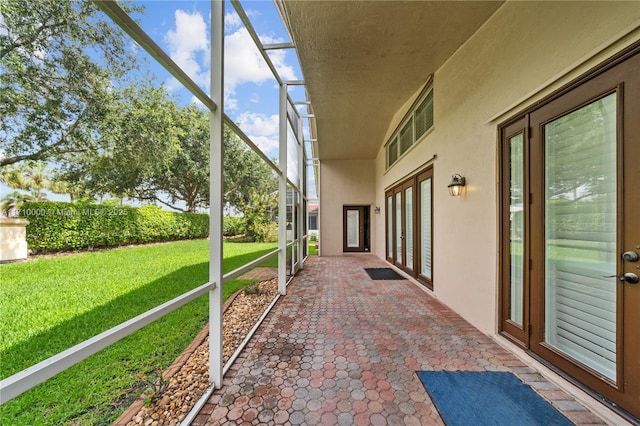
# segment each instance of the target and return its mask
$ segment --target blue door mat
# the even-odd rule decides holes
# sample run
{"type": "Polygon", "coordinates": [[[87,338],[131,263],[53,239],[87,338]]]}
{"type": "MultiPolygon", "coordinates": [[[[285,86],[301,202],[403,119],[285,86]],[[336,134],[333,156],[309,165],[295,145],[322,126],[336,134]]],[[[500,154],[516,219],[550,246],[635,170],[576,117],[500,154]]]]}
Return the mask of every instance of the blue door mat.
{"type": "Polygon", "coordinates": [[[574,424],[549,403],[510,372],[497,372],[441,371],[437,372],[427,371],[418,371],[418,376],[425,387],[444,422],[448,426],[479,426],[483,425],[526,426],[542,425],[547,426],[569,426],[574,424]]]}

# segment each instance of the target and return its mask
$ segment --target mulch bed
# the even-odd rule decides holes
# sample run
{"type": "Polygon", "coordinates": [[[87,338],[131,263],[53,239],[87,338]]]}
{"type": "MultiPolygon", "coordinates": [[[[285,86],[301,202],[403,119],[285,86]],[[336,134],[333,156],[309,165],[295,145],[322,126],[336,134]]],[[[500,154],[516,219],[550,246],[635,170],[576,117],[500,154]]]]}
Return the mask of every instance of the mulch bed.
{"type": "MultiPolygon", "coordinates": [[[[113,424],[119,426],[153,426],[164,425],[175,426],[179,425],[209,386],[209,371],[208,324],[183,353],[162,375],[162,382],[166,387],[161,394],[153,396],[152,401],[145,403],[143,396],[132,404],[113,424]]],[[[223,316],[223,358],[225,362],[229,359],[265,310],[277,294],[277,278],[257,283],[259,294],[246,294],[242,290],[234,294],[225,304],[223,316]]]]}

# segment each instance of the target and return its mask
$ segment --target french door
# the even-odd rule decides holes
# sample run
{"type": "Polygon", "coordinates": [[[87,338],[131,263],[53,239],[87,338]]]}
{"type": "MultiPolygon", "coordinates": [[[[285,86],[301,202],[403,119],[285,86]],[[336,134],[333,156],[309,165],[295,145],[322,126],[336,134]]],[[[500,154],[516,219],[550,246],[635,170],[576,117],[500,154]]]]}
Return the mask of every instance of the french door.
{"type": "Polygon", "coordinates": [[[415,255],[414,238],[415,221],[414,206],[414,185],[413,180],[398,186],[394,190],[395,209],[394,213],[396,224],[396,243],[395,241],[396,250],[395,265],[409,273],[413,273],[415,255]]]}
{"type": "Polygon", "coordinates": [[[400,184],[390,189],[385,193],[386,207],[386,252],[387,260],[422,282],[430,288],[433,288],[432,277],[432,169],[430,168],[409,178],[400,184]]]}
{"type": "Polygon", "coordinates": [[[640,268],[640,119],[640,55],[636,52],[561,93],[502,129],[502,317],[502,332],[633,415],[640,417],[640,288],[638,281],[640,268]]]}
{"type": "Polygon", "coordinates": [[[369,251],[369,216],[370,210],[369,206],[343,206],[343,252],[365,252],[369,251]]]}

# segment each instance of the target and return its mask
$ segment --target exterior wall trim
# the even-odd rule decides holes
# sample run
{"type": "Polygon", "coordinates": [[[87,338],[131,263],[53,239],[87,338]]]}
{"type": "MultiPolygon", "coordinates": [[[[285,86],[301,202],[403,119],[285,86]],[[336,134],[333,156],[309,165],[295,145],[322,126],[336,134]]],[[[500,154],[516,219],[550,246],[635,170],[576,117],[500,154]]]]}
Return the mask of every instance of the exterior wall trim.
{"type": "Polygon", "coordinates": [[[403,182],[407,180],[408,177],[412,176],[421,172],[425,170],[434,163],[437,158],[437,154],[433,154],[431,158],[426,161],[421,165],[415,168],[407,173],[405,173],[403,177],[395,181],[384,188],[385,192],[403,182]]]}
{"type": "MultiPolygon", "coordinates": [[[[621,51],[616,53],[607,55],[607,50],[619,44],[624,43],[625,39],[633,40],[632,36],[636,33],[640,31],[640,22],[626,28],[610,40],[602,44],[567,68],[562,74],[554,76],[527,94],[499,112],[483,123],[486,125],[493,124],[497,122],[500,127],[508,124],[517,116],[521,116],[542,105],[549,102],[577,85],[584,79],[585,75],[597,75],[592,73],[596,71],[600,73],[614,65],[607,62],[621,54],[630,55],[627,51],[637,49],[637,41],[633,42],[621,51]],[[546,95],[541,100],[531,102],[539,94],[544,92],[554,84],[560,81],[567,76],[585,66],[592,61],[596,61],[600,64],[595,67],[588,67],[586,71],[580,72],[578,77],[573,79],[559,88],[546,95]],[[600,70],[596,69],[606,64],[607,68],[600,70]],[[603,59],[598,59],[599,54],[603,56],[603,59]]],[[[616,64],[624,59],[617,58],[616,64]]]]}
{"type": "Polygon", "coordinates": [[[498,126],[503,127],[510,124],[528,114],[557,99],[579,86],[605,72],[626,60],[636,54],[640,52],[640,40],[635,42],[626,48],[610,57],[583,73],[578,77],[567,83],[540,100],[530,105],[526,108],[518,113],[513,117],[498,126]]]}

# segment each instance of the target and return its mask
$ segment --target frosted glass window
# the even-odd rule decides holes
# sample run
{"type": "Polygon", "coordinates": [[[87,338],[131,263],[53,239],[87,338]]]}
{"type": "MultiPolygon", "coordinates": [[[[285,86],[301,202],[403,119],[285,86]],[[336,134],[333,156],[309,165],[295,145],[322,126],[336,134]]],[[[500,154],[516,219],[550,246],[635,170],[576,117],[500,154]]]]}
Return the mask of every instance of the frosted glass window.
{"type": "Polygon", "coordinates": [[[359,247],[359,210],[347,210],[347,246],[351,248],[355,248],[359,247]]]}
{"type": "Polygon", "coordinates": [[[616,274],[617,187],[616,154],[616,94],[613,93],[544,125],[545,170],[545,341],[553,347],[611,379],[616,380],[616,286],[608,276],[616,274]]]}

